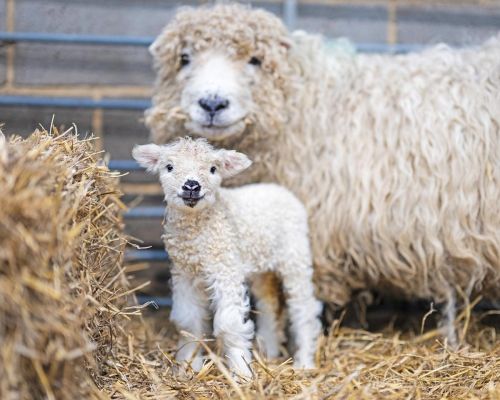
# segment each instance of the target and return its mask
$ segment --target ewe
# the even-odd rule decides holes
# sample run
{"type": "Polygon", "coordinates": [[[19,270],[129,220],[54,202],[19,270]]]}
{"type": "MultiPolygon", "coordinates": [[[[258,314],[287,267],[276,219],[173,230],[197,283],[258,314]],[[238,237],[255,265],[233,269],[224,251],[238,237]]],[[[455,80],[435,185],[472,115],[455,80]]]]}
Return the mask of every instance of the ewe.
{"type": "MultiPolygon", "coordinates": [[[[223,340],[225,354],[233,370],[243,376],[250,377],[251,345],[254,331],[253,322],[248,319],[249,303],[246,287],[247,281],[256,297],[258,335],[268,356],[278,356],[281,333],[277,315],[280,307],[278,294],[270,283],[269,271],[273,271],[281,278],[288,307],[292,333],[297,347],[294,366],[301,368],[313,368],[317,337],[321,328],[319,317],[322,305],[314,298],[313,275],[306,211],[294,195],[282,187],[272,184],[257,184],[231,189],[220,188],[222,179],[233,176],[250,166],[251,162],[244,154],[226,150],[215,150],[203,139],[184,138],[164,146],[151,144],[134,147],[133,157],[151,172],[159,174],[167,205],[163,239],[173,262],[172,278],[173,302],[171,317],[179,329],[187,331],[199,339],[208,333],[209,309],[213,312],[213,334],[223,340]]],[[[202,358],[197,352],[197,344],[188,339],[181,339],[177,357],[179,361],[191,361],[193,369],[198,370],[202,365],[202,358]]]]}
{"type": "Polygon", "coordinates": [[[363,55],[326,50],[320,38],[303,33],[290,34],[276,17],[264,11],[235,5],[221,5],[180,11],[151,46],[157,77],[152,108],[145,114],[155,142],[163,142],[179,135],[193,134],[205,137],[223,147],[234,148],[249,155],[254,163],[238,182],[276,182],[290,188],[305,204],[309,214],[317,286],[320,298],[341,305],[348,301],[353,290],[373,288],[409,297],[432,298],[452,304],[455,290],[499,297],[500,271],[500,35],[478,47],[459,50],[440,45],[419,53],[404,55],[363,55]]]}

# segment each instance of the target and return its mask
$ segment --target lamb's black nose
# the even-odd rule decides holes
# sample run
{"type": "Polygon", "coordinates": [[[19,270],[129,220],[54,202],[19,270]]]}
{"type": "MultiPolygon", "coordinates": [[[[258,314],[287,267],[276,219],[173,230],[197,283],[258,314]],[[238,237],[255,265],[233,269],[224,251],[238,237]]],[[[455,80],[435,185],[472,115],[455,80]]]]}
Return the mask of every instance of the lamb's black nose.
{"type": "Polygon", "coordinates": [[[183,190],[186,191],[199,192],[201,188],[201,187],[198,181],[194,180],[187,180],[182,187],[183,190]]]}
{"type": "Polygon", "coordinates": [[[219,112],[229,107],[229,100],[216,95],[212,96],[201,98],[198,102],[201,108],[203,109],[213,116],[218,112],[219,112]]]}

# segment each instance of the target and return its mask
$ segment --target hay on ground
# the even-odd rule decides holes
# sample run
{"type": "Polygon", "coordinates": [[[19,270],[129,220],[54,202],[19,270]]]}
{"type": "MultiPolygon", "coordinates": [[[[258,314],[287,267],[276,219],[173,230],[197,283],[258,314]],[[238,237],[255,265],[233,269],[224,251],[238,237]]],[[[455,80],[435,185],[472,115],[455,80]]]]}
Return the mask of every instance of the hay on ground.
{"type": "MultiPolygon", "coordinates": [[[[452,350],[442,338],[440,330],[431,330],[420,334],[402,333],[392,329],[386,332],[377,333],[343,327],[338,320],[332,325],[328,336],[323,337],[317,356],[319,368],[311,372],[294,371],[287,356],[267,364],[257,353],[253,365],[256,378],[253,382],[238,386],[227,370],[221,364],[222,359],[211,351],[208,356],[209,361],[200,373],[192,373],[184,377],[175,376],[175,350],[176,344],[173,327],[168,323],[168,315],[161,311],[146,318],[147,330],[142,324],[132,331],[128,350],[119,351],[119,364],[122,370],[111,371],[107,378],[106,391],[117,394],[119,398],[154,399],[370,399],[495,399],[500,400],[500,342],[494,327],[480,324],[481,315],[472,316],[468,308],[456,321],[461,333],[461,344],[458,350],[452,350]],[[147,331],[149,339],[144,336],[147,331]],[[127,370],[124,376],[119,375],[127,370]]],[[[211,348],[214,343],[208,339],[204,346],[211,348]]]]}

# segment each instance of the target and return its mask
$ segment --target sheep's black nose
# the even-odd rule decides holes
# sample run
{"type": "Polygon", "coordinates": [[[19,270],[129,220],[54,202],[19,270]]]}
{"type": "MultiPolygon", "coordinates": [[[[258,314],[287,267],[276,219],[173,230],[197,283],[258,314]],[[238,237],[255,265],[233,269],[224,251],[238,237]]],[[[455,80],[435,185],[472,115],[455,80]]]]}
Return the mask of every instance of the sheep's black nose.
{"type": "Polygon", "coordinates": [[[198,181],[194,180],[187,180],[182,187],[183,190],[186,191],[199,192],[201,188],[201,187],[198,181]]]}
{"type": "Polygon", "coordinates": [[[212,96],[201,98],[198,102],[201,108],[208,112],[212,116],[221,111],[229,107],[229,100],[216,95],[212,96]]]}

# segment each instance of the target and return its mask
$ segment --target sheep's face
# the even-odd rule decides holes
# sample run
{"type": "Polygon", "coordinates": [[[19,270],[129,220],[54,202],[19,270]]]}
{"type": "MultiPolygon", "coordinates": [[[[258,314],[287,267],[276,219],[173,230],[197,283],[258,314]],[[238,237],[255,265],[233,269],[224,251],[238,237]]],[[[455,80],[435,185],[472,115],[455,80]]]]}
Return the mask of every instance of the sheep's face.
{"type": "Polygon", "coordinates": [[[197,54],[188,48],[182,51],[181,58],[188,62],[178,71],[177,82],[181,86],[180,99],[180,107],[187,116],[185,127],[189,132],[209,138],[213,136],[221,137],[243,132],[245,128],[253,105],[251,88],[259,77],[259,66],[236,57],[229,57],[224,50],[208,50],[197,54]]]}
{"type": "MultiPolygon", "coordinates": [[[[256,127],[266,131],[277,130],[276,123],[285,108],[284,80],[288,70],[287,60],[289,41],[288,34],[279,19],[264,11],[233,5],[196,9],[190,9],[179,12],[174,20],[150,47],[158,74],[154,105],[146,114],[146,122],[155,129],[193,134],[215,140],[243,134],[256,127]]],[[[163,137],[175,136],[171,132],[163,137]]]]}
{"type": "Polygon", "coordinates": [[[194,140],[189,138],[182,138],[168,145],[160,146],[153,144],[136,146],[133,151],[133,156],[140,164],[151,172],[158,173],[165,195],[165,200],[169,206],[192,212],[198,212],[211,206],[216,202],[218,191],[224,178],[233,176],[250,166],[251,162],[245,155],[232,150],[215,150],[203,139],[194,140]]]}

